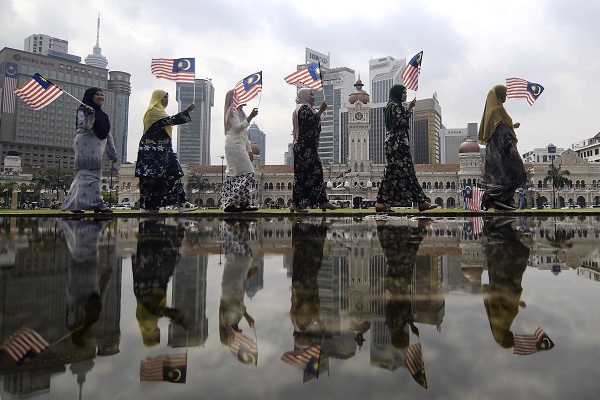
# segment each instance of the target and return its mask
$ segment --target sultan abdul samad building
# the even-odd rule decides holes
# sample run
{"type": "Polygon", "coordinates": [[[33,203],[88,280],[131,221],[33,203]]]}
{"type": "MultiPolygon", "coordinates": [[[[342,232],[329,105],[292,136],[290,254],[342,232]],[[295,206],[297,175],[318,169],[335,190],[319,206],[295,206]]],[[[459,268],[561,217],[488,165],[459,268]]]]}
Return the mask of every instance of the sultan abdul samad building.
{"type": "MultiPolygon", "coordinates": [[[[348,163],[344,164],[323,164],[328,196],[332,202],[352,207],[371,205],[375,200],[384,169],[384,164],[372,164],[369,152],[371,107],[368,93],[362,90],[363,83],[358,78],[354,92],[350,94],[347,109],[342,109],[347,126],[348,163]]],[[[554,160],[554,164],[570,172],[568,185],[553,192],[551,182],[543,182],[552,163],[526,164],[529,184],[525,191],[528,208],[536,201],[552,205],[552,197],[556,195],[556,207],[562,207],[568,204],[577,204],[582,207],[600,204],[600,163],[593,163],[578,157],[577,153],[569,149],[554,160]]],[[[432,202],[444,208],[463,208],[461,187],[477,184],[481,176],[482,160],[481,149],[475,140],[468,138],[459,147],[459,164],[415,164],[417,177],[425,192],[432,202]]],[[[277,206],[286,207],[291,203],[294,175],[292,165],[259,165],[261,157],[255,157],[255,189],[252,195],[254,204],[263,207],[277,206]]],[[[226,167],[214,166],[183,166],[185,174],[184,182],[190,201],[205,207],[219,207],[219,193],[224,177],[226,167]],[[188,186],[191,174],[198,174],[205,179],[205,188],[195,188],[188,186]]],[[[134,175],[134,164],[122,164],[119,173],[119,202],[135,202],[139,200],[138,180],[134,175]]]]}

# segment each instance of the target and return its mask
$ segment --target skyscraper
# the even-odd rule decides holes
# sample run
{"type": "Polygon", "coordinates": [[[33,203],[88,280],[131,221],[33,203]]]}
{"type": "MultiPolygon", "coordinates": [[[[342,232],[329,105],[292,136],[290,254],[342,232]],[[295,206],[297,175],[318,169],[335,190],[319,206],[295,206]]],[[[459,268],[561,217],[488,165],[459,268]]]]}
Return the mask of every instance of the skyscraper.
{"type": "Polygon", "coordinates": [[[108,88],[114,90],[115,94],[114,117],[111,121],[111,127],[118,156],[118,162],[123,163],[127,161],[128,122],[129,110],[129,100],[131,92],[130,74],[122,71],[109,71],[110,78],[108,82],[108,88]]]}
{"type": "Polygon", "coordinates": [[[248,134],[251,141],[255,142],[259,146],[260,152],[260,158],[259,165],[265,165],[266,153],[266,136],[264,132],[260,130],[260,128],[253,122],[248,129],[248,134]]]}
{"type": "Polygon", "coordinates": [[[417,100],[413,113],[413,118],[412,129],[410,132],[411,152],[415,164],[436,164],[440,163],[440,134],[442,127],[441,107],[437,99],[437,94],[434,92],[432,98],[417,100]]]}
{"type": "Polygon", "coordinates": [[[85,64],[101,68],[107,68],[108,64],[108,61],[106,57],[102,55],[100,46],[99,45],[100,16],[98,13],[97,27],[97,31],[96,44],[93,49],[93,54],[89,54],[85,59],[85,64]]]}
{"type": "Polygon", "coordinates": [[[177,148],[178,158],[181,164],[196,165],[211,165],[210,158],[211,109],[214,105],[214,87],[209,79],[196,79],[194,83],[188,82],[177,82],[176,87],[176,96],[179,112],[185,110],[190,103],[195,103],[196,107],[191,116],[193,120],[189,123],[178,126],[178,133],[177,148]]]}
{"type": "Polygon", "coordinates": [[[468,123],[467,128],[451,129],[443,127],[440,132],[440,164],[458,164],[459,162],[458,156],[459,152],[459,147],[466,138],[476,139],[478,133],[477,129],[478,123],[468,123]]]}

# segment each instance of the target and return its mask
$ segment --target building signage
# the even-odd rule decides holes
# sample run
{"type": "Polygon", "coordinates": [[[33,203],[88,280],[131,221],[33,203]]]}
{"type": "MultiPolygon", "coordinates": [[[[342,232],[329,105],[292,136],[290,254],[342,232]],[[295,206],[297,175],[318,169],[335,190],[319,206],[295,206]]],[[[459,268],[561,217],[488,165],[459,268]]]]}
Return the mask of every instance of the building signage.
{"type": "Polygon", "coordinates": [[[310,48],[306,48],[306,60],[307,64],[311,63],[320,62],[321,66],[321,67],[329,69],[330,67],[330,61],[329,56],[311,49],[310,48]]]}
{"type": "Polygon", "coordinates": [[[53,62],[49,62],[36,58],[25,55],[15,54],[17,53],[13,54],[13,59],[16,61],[23,61],[32,64],[37,64],[45,66],[54,67],[54,63],[53,62]]]}

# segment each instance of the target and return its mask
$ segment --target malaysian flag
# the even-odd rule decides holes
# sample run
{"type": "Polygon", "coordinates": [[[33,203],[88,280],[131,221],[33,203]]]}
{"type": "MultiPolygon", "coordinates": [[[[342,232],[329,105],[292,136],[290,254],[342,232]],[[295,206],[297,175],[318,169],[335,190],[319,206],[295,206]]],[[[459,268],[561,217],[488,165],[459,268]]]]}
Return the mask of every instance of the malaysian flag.
{"type": "Polygon", "coordinates": [[[0,350],[4,351],[11,359],[19,365],[29,362],[46,348],[49,346],[48,342],[38,333],[31,329],[23,327],[10,336],[0,347],[0,350]]]}
{"type": "Polygon", "coordinates": [[[175,383],[186,383],[187,363],[187,355],[185,354],[176,354],[160,355],[153,357],[148,357],[140,362],[140,381],[165,381],[175,383]]]}
{"type": "Polygon", "coordinates": [[[62,89],[55,85],[40,74],[36,73],[21,86],[15,89],[14,88],[14,93],[33,108],[37,110],[41,109],[54,101],[63,93],[62,89]]]}
{"type": "Polygon", "coordinates": [[[541,94],[544,90],[544,87],[536,83],[534,83],[518,78],[506,78],[507,94],[507,98],[525,98],[529,105],[534,105],[533,104],[541,94]]]}
{"type": "Polygon", "coordinates": [[[244,104],[251,100],[259,94],[262,90],[262,71],[255,73],[250,75],[237,83],[235,87],[233,101],[233,105],[236,109],[239,105],[244,104]]]}
{"type": "Polygon", "coordinates": [[[151,64],[151,71],[153,75],[159,78],[175,81],[185,81],[194,82],[195,78],[195,58],[168,59],[162,58],[152,59],[151,64]]]}
{"type": "Polygon", "coordinates": [[[319,345],[312,345],[305,350],[289,351],[283,354],[281,360],[293,366],[302,370],[309,375],[313,377],[318,378],[320,366],[321,346],[319,345]]]}
{"type": "Polygon", "coordinates": [[[237,360],[247,365],[257,365],[258,353],[257,345],[254,341],[244,334],[235,330],[231,327],[229,327],[228,338],[228,342],[231,354],[237,360]]]}
{"type": "Polygon", "coordinates": [[[538,325],[538,327],[533,335],[514,335],[515,346],[514,344],[513,354],[524,355],[529,355],[544,350],[550,350],[555,346],[553,342],[543,330],[538,325]]]}
{"type": "Polygon", "coordinates": [[[401,76],[403,81],[406,88],[414,91],[418,91],[418,82],[421,66],[423,55],[423,50],[413,57],[404,69],[401,76]]]}
{"type": "Polygon", "coordinates": [[[485,191],[476,186],[473,187],[469,186],[465,186],[464,191],[464,201],[468,210],[473,211],[482,211],[481,207],[481,203],[483,195],[485,191]]]}
{"type": "Polygon", "coordinates": [[[422,347],[420,342],[409,346],[404,360],[407,367],[413,378],[418,384],[427,389],[427,382],[424,365],[424,362],[422,354],[422,347]]]}
{"type": "Polygon", "coordinates": [[[465,238],[471,238],[476,235],[480,235],[483,230],[484,222],[482,217],[467,217],[463,225],[463,232],[465,238]]]}
{"type": "Polygon", "coordinates": [[[322,90],[323,86],[321,70],[320,63],[315,63],[310,65],[306,68],[299,70],[291,74],[284,78],[287,83],[299,87],[308,87],[314,90],[322,90]]]}
{"type": "Polygon", "coordinates": [[[4,81],[2,103],[2,108],[3,112],[8,113],[15,113],[15,97],[14,90],[17,85],[17,64],[8,62],[5,62],[4,67],[4,81]]]}

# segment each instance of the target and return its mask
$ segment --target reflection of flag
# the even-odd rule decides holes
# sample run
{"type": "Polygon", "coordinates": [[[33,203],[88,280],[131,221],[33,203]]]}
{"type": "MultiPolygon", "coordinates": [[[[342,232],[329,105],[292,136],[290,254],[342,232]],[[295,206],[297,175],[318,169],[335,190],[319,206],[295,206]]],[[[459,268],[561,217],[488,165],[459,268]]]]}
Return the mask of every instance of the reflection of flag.
{"type": "Polygon", "coordinates": [[[404,69],[402,73],[402,81],[404,82],[404,86],[408,89],[416,91],[418,90],[418,82],[421,66],[423,55],[423,51],[421,51],[412,58],[409,62],[404,69]]]}
{"type": "Polygon", "coordinates": [[[151,64],[151,73],[158,78],[160,78],[175,81],[185,81],[194,82],[195,76],[195,58],[189,58],[171,59],[159,58],[157,59],[152,59],[151,64]]]}
{"type": "Polygon", "coordinates": [[[507,98],[525,98],[529,105],[534,105],[533,104],[541,94],[544,90],[544,87],[536,83],[532,83],[520,78],[506,78],[507,94],[507,98]]]}
{"type": "Polygon", "coordinates": [[[254,341],[244,334],[235,330],[231,327],[229,327],[228,337],[228,341],[231,353],[234,358],[243,363],[249,365],[257,365],[258,353],[257,345],[254,341]]]}
{"type": "Polygon", "coordinates": [[[140,381],[165,381],[175,383],[186,383],[187,363],[187,354],[169,354],[167,355],[161,355],[153,357],[148,357],[140,362],[140,381]]]}
{"type": "Polygon", "coordinates": [[[482,217],[467,217],[463,225],[463,230],[465,237],[470,237],[481,234],[484,224],[482,217]]]}
{"type": "Polygon", "coordinates": [[[64,92],[60,88],[49,81],[40,74],[36,73],[20,87],[14,89],[14,93],[33,108],[36,110],[43,108],[51,103],[59,97],[64,92]]]}
{"type": "Polygon", "coordinates": [[[554,343],[542,329],[538,325],[538,327],[533,335],[514,335],[514,339],[515,343],[513,351],[513,354],[523,355],[527,355],[535,353],[539,351],[552,349],[554,347],[554,343]]]}
{"type": "Polygon", "coordinates": [[[250,75],[237,83],[235,87],[233,102],[233,106],[236,108],[240,105],[246,103],[258,95],[262,90],[262,71],[255,73],[250,75]]]}
{"type": "Polygon", "coordinates": [[[422,350],[421,343],[416,343],[408,347],[406,356],[405,357],[405,363],[414,380],[418,383],[423,387],[427,389],[427,383],[424,366],[424,361],[422,355],[422,350]]]}
{"type": "Polygon", "coordinates": [[[470,211],[481,211],[481,202],[483,195],[485,191],[476,186],[472,187],[467,185],[464,189],[464,200],[467,207],[470,211]]]}
{"type": "Polygon", "coordinates": [[[2,102],[2,108],[3,112],[8,113],[15,113],[15,97],[14,90],[17,85],[17,64],[8,62],[4,62],[4,80],[2,102]]]}
{"type": "Polygon", "coordinates": [[[0,348],[2,350],[14,361],[19,365],[26,363],[43,351],[49,345],[47,341],[43,339],[41,335],[34,331],[28,328],[21,328],[13,334],[4,342],[0,348]]]}
{"type": "Polygon", "coordinates": [[[306,68],[299,70],[291,74],[284,78],[287,83],[293,85],[300,87],[308,87],[315,90],[322,90],[323,88],[322,76],[320,67],[320,63],[315,63],[310,65],[306,68]]]}
{"type": "Polygon", "coordinates": [[[314,377],[318,378],[320,364],[321,346],[319,345],[313,345],[306,349],[294,351],[289,351],[283,354],[281,360],[295,367],[305,371],[308,374],[314,377]]]}

